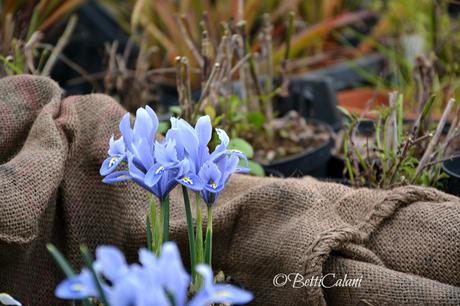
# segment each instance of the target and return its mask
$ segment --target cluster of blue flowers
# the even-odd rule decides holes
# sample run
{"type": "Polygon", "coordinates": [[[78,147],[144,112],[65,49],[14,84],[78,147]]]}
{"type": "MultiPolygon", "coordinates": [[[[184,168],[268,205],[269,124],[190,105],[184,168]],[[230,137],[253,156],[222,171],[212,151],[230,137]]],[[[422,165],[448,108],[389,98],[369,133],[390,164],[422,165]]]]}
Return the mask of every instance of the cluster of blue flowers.
{"type": "Polygon", "coordinates": [[[162,141],[156,141],[156,135],[159,122],[155,112],[149,107],[137,109],[135,124],[132,129],[129,114],[125,115],[120,124],[121,137],[116,140],[112,137],[110,141],[109,156],[103,163],[99,173],[106,178],[102,181],[109,184],[127,180],[132,180],[153,194],[162,201],[177,184],[181,184],[192,191],[199,192],[203,200],[208,206],[212,206],[216,201],[225,184],[233,173],[247,173],[250,169],[239,165],[241,159],[246,160],[246,156],[241,152],[234,150],[228,150],[229,138],[224,130],[216,129],[220,142],[211,154],[208,147],[211,140],[213,130],[209,116],[200,117],[194,127],[181,118],[171,118],[171,127],[162,141]],[[115,171],[124,162],[128,167],[123,170],[115,171]]]}
{"type": "Polygon", "coordinates": [[[239,165],[242,160],[248,160],[242,152],[228,149],[229,138],[223,130],[215,129],[220,142],[211,153],[208,146],[212,138],[213,130],[209,116],[200,117],[194,128],[183,119],[171,118],[171,127],[162,141],[157,141],[156,137],[159,121],[155,113],[149,106],[137,110],[134,126],[131,127],[130,114],[126,114],[120,123],[121,138],[111,138],[108,157],[103,163],[100,170],[104,182],[110,184],[128,180],[132,180],[157,197],[160,202],[160,218],[156,218],[156,207],[152,205],[148,223],[147,236],[149,249],[142,249],[139,253],[139,264],[128,265],[122,253],[114,247],[103,246],[96,248],[96,261],[83,269],[79,275],[64,280],[56,289],[56,296],[65,299],[76,299],[97,298],[107,306],[140,306],[163,305],[180,306],[184,305],[197,306],[215,303],[242,304],[252,300],[252,294],[244,290],[228,285],[214,284],[213,275],[211,268],[212,256],[212,207],[232,174],[240,172],[249,172],[249,168],[239,165]],[[169,224],[169,192],[180,183],[183,187],[189,235],[192,277],[185,271],[176,244],[168,242],[169,224]],[[199,194],[208,207],[208,219],[205,245],[202,240],[201,208],[197,204],[197,233],[195,237],[187,189],[199,194]],[[189,291],[197,292],[191,300],[187,301],[189,291]]]}
{"type": "MultiPolygon", "coordinates": [[[[139,251],[139,264],[128,265],[124,256],[117,248],[109,246],[101,246],[96,249],[96,259],[92,265],[109,305],[114,306],[150,306],[154,305],[177,306],[203,306],[215,303],[242,304],[252,300],[252,294],[246,291],[230,285],[220,284],[214,284],[212,271],[207,265],[197,265],[197,270],[203,277],[203,285],[190,301],[186,301],[191,278],[184,268],[181,259],[177,246],[172,242],[165,242],[162,247],[161,254],[158,258],[151,252],[145,249],[139,251]]],[[[63,299],[73,299],[100,298],[94,275],[85,267],[79,275],[64,280],[56,289],[56,296],[63,299]]]]}

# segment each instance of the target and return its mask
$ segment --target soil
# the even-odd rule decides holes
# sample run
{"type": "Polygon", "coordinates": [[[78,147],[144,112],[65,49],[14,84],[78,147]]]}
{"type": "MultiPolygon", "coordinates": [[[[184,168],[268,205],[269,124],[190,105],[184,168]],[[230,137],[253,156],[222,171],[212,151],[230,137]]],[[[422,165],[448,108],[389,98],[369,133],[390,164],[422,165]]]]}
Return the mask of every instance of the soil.
{"type": "Polygon", "coordinates": [[[284,116],[273,120],[268,128],[273,134],[271,138],[266,132],[263,136],[259,134],[250,135],[250,141],[255,149],[254,159],[258,162],[266,165],[276,160],[282,159],[288,156],[295,155],[305,151],[311,151],[321,146],[331,138],[331,132],[327,125],[321,124],[315,121],[308,121],[293,110],[284,116]]]}

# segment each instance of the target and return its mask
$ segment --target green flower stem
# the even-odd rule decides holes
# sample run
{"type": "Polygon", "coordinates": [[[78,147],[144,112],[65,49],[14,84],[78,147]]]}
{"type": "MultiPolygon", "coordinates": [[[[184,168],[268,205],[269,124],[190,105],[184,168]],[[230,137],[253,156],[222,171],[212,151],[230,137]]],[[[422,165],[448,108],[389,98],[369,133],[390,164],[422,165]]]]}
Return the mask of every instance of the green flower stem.
{"type": "Polygon", "coordinates": [[[204,258],[203,249],[203,240],[202,219],[202,213],[201,202],[198,192],[196,195],[196,255],[196,263],[198,264],[203,263],[203,256],[204,258]]]}
{"type": "Polygon", "coordinates": [[[207,211],[207,230],[206,234],[205,255],[205,263],[211,267],[212,269],[212,242],[213,236],[212,238],[213,233],[212,226],[213,228],[212,221],[212,208],[208,206],[207,211]]]}
{"type": "MultiPolygon", "coordinates": [[[[196,263],[197,265],[201,263],[203,263],[204,256],[203,251],[203,239],[202,220],[202,216],[201,199],[198,192],[197,194],[196,192],[196,263]]],[[[192,287],[195,291],[197,291],[201,288],[202,284],[202,277],[198,274],[196,274],[195,277],[192,287]]]]}
{"type": "Polygon", "coordinates": [[[156,251],[157,240],[155,238],[157,222],[156,213],[156,204],[153,196],[152,195],[149,202],[150,208],[150,212],[148,217],[147,218],[147,237],[148,249],[151,251],[156,251]]]}
{"type": "Polygon", "coordinates": [[[169,195],[162,201],[161,207],[163,208],[163,229],[162,233],[163,235],[162,244],[169,240],[169,195]]]}
{"type": "Polygon", "coordinates": [[[161,206],[160,207],[160,214],[158,218],[157,213],[156,203],[152,203],[151,212],[151,218],[155,218],[155,222],[152,227],[153,231],[153,241],[154,245],[153,247],[153,251],[158,257],[159,255],[162,243],[161,241],[162,237],[161,231],[163,222],[162,220],[163,218],[163,214],[161,206]]]}
{"type": "Polygon", "coordinates": [[[90,272],[96,285],[96,288],[98,292],[100,300],[104,306],[110,306],[106,297],[99,278],[96,273],[93,267],[93,260],[87,247],[88,246],[82,245],[80,248],[86,266],[90,272]]]}
{"type": "Polygon", "coordinates": [[[152,236],[153,231],[151,223],[151,220],[150,216],[147,216],[146,219],[146,223],[147,229],[146,233],[147,243],[147,249],[152,252],[153,252],[154,248],[153,239],[153,234],[152,236]]]}
{"type": "Polygon", "coordinates": [[[191,268],[192,280],[196,279],[195,278],[196,270],[195,272],[196,260],[196,250],[195,235],[194,230],[193,219],[190,205],[190,201],[187,188],[184,186],[182,186],[183,197],[185,206],[188,231],[189,248],[190,254],[191,268]]]}

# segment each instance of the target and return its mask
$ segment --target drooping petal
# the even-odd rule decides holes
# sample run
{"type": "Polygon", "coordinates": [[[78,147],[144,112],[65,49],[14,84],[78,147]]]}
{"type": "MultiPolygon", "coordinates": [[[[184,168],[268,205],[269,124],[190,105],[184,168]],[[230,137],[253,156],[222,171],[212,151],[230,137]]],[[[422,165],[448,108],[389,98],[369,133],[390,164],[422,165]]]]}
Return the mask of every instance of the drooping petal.
{"type": "Polygon", "coordinates": [[[20,306],[21,306],[21,303],[9,295],[5,293],[0,293],[0,304],[3,305],[20,306]]]}
{"type": "Polygon", "coordinates": [[[164,173],[165,173],[166,169],[164,166],[159,163],[157,163],[150,168],[145,176],[144,181],[144,182],[148,187],[152,187],[158,183],[164,173]]]}
{"type": "Polygon", "coordinates": [[[235,173],[241,173],[246,174],[250,173],[250,168],[245,167],[241,166],[237,166],[235,170],[235,173]]]}
{"type": "Polygon", "coordinates": [[[250,292],[236,287],[231,285],[214,285],[213,292],[211,299],[213,304],[229,304],[233,305],[246,304],[253,300],[253,296],[250,292]]]}
{"type": "Polygon", "coordinates": [[[85,267],[79,275],[67,279],[61,282],[57,287],[55,291],[56,297],[63,299],[68,299],[79,300],[84,299],[90,297],[97,297],[97,289],[94,283],[93,278],[90,272],[85,267]]]}
{"type": "Polygon", "coordinates": [[[177,178],[177,182],[182,185],[191,190],[197,192],[202,190],[204,186],[199,176],[193,173],[189,173],[185,175],[177,178]]]}
{"type": "Polygon", "coordinates": [[[111,173],[103,178],[102,182],[106,184],[112,184],[123,181],[130,180],[131,178],[128,171],[119,171],[111,173]]]}
{"type": "Polygon", "coordinates": [[[112,155],[114,156],[110,156],[106,159],[104,161],[101,166],[100,170],[100,174],[101,176],[105,176],[113,172],[120,164],[124,159],[125,161],[125,155],[112,155]]]}
{"type": "Polygon", "coordinates": [[[96,259],[95,264],[103,275],[109,280],[113,283],[120,279],[128,273],[128,266],[125,258],[122,252],[118,249],[112,246],[99,246],[96,250],[96,259]]]}
{"type": "Polygon", "coordinates": [[[216,198],[218,193],[219,193],[224,189],[225,185],[221,182],[217,183],[214,183],[204,184],[202,188],[211,193],[217,194],[215,196],[216,198]]]}
{"type": "Polygon", "coordinates": [[[203,306],[213,304],[244,304],[248,303],[253,299],[253,295],[249,292],[245,290],[229,285],[215,285],[213,282],[213,275],[211,270],[208,266],[200,264],[196,268],[197,272],[203,276],[204,282],[202,289],[195,295],[188,305],[189,306],[203,306]]]}

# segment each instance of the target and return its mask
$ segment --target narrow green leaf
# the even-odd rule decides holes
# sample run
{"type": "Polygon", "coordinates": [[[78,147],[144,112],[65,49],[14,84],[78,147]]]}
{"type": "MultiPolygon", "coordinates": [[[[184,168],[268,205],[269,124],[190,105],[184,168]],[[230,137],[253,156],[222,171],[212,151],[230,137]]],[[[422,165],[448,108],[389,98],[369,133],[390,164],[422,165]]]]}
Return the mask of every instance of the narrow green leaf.
{"type": "MultiPolygon", "coordinates": [[[[61,252],[52,244],[47,244],[47,249],[52,256],[54,260],[61,269],[66,277],[68,278],[72,277],[76,275],[74,271],[69,263],[65,258],[61,252]]],[[[88,299],[84,299],[86,300],[83,300],[83,305],[86,306],[90,306],[92,305],[88,299]]]]}
{"type": "Polygon", "coordinates": [[[66,277],[71,277],[76,275],[74,271],[69,263],[60,251],[52,244],[47,244],[47,249],[52,256],[58,266],[59,266],[66,277]]]}
{"type": "Polygon", "coordinates": [[[82,245],[81,247],[80,245],[80,250],[83,256],[84,261],[86,266],[90,272],[96,285],[96,288],[98,292],[99,297],[104,306],[110,306],[107,299],[99,278],[94,269],[93,264],[93,260],[88,248],[86,245],[82,245]]]}

